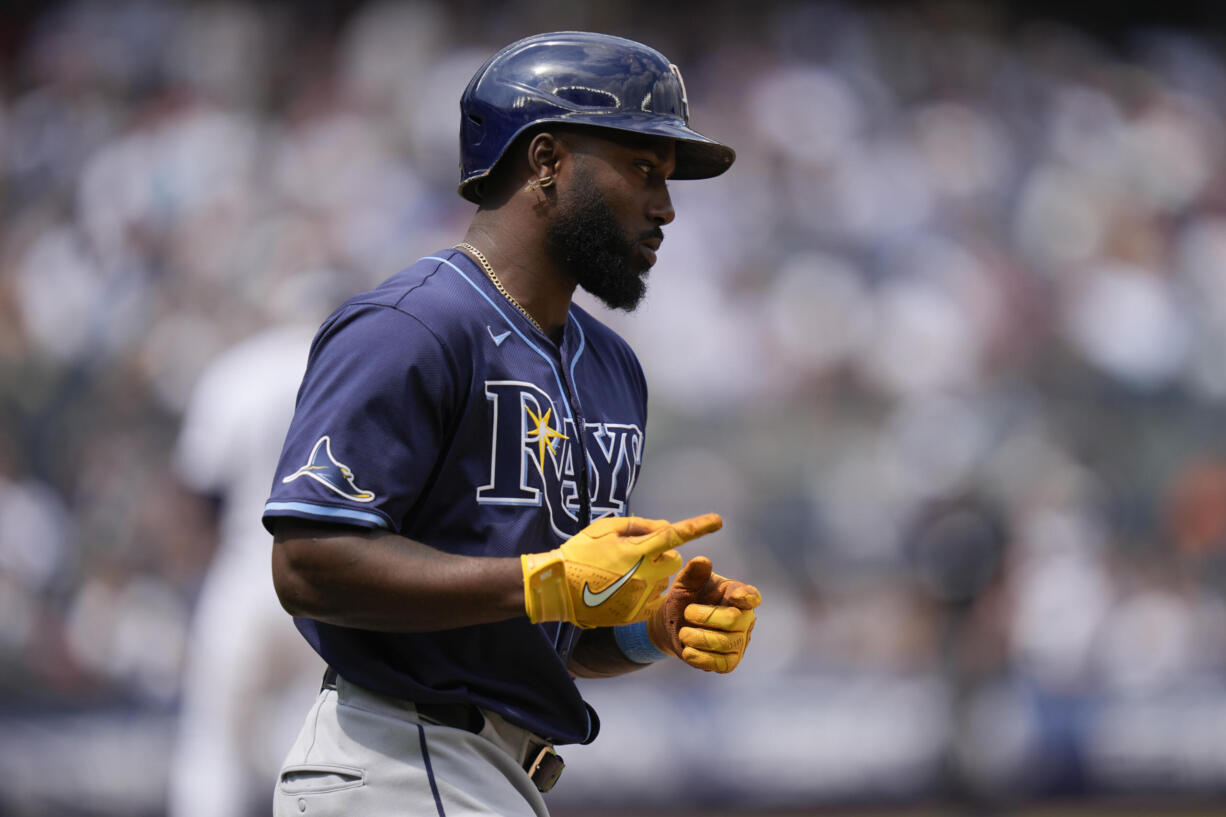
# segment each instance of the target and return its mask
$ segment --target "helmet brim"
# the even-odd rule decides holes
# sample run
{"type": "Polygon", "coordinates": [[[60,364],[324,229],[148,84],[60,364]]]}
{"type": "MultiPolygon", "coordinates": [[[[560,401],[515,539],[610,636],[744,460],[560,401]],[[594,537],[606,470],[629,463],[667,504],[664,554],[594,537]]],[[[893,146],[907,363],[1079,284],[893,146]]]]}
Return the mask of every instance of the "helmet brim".
{"type": "MultiPolygon", "coordinates": [[[[673,139],[676,144],[676,166],[671,178],[678,180],[696,180],[716,177],[728,170],[735,160],[736,154],[732,148],[698,133],[681,122],[653,117],[639,117],[629,114],[604,115],[590,123],[602,128],[617,130],[638,135],[658,136],[673,139]],[[618,122],[622,118],[626,122],[618,122]]],[[[578,123],[578,118],[565,121],[578,123]]]]}
{"type": "MultiPolygon", "coordinates": [[[[596,113],[578,112],[571,115],[550,117],[528,123],[512,137],[511,142],[525,131],[553,124],[579,125],[597,130],[623,132],[633,136],[656,136],[673,140],[676,146],[675,167],[670,180],[698,180],[716,177],[727,171],[735,161],[736,153],[731,147],[705,136],[690,128],[681,121],[650,115],[638,115],[631,113],[596,113]]],[[[462,181],[458,188],[460,195],[471,202],[480,204],[481,199],[477,183],[489,175],[489,171],[474,175],[462,181]]]]}

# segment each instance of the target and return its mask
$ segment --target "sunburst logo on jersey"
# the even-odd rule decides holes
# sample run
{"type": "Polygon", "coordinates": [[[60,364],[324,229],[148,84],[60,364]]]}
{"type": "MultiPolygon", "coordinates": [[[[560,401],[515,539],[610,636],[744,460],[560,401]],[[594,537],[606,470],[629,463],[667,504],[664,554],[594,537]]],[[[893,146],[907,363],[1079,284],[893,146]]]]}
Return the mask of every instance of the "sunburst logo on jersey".
{"type": "Polygon", "coordinates": [[[530,442],[535,441],[538,448],[540,469],[544,471],[545,452],[548,448],[551,455],[555,454],[554,443],[556,439],[566,440],[569,438],[556,429],[549,426],[552,408],[546,409],[543,415],[538,416],[530,407],[524,406],[528,414],[536,426],[528,431],[526,439],[530,442]]]}
{"type": "Polygon", "coordinates": [[[620,515],[627,512],[629,498],[639,472],[644,435],[641,427],[634,422],[622,423],[607,420],[578,422],[565,414],[565,407],[554,403],[556,398],[536,384],[522,381],[486,380],[484,392],[489,402],[489,482],[475,486],[477,504],[544,509],[553,533],[564,542],[580,529],[580,519],[590,507],[592,520],[609,514],[620,515]],[[581,496],[585,487],[589,496],[581,496]]]}
{"type": "Polygon", "coordinates": [[[313,448],[307,464],[282,480],[283,483],[290,483],[301,477],[308,477],[318,482],[344,498],[358,502],[367,503],[375,500],[375,494],[356,487],[352,470],[334,457],[331,450],[330,437],[326,435],[320,438],[313,448]]]}

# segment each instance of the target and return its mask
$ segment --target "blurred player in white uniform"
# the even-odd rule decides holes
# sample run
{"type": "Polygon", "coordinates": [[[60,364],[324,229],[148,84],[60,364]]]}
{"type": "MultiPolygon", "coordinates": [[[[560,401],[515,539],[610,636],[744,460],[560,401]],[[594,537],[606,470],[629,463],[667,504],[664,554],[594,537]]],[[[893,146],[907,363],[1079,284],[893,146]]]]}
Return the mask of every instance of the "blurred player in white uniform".
{"type": "Polygon", "coordinates": [[[189,638],[183,682],[181,721],[169,779],[168,817],[241,817],[268,812],[268,781],[275,778],[285,751],[301,724],[301,714],[317,696],[324,663],[304,641],[279,603],[272,584],[270,564],[271,537],[261,524],[263,507],[293,410],[310,343],[328,298],[315,281],[306,283],[317,304],[301,306],[296,321],[268,329],[225,351],[207,367],[196,385],[186,412],[175,456],[176,470],[189,488],[220,501],[219,545],[202,587],[189,638]]]}

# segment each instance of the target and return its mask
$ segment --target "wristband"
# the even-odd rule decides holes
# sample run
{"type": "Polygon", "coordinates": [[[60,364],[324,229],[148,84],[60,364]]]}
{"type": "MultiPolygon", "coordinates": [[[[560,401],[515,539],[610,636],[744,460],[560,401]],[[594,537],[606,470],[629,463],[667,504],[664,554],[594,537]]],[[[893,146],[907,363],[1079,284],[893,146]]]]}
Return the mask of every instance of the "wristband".
{"type": "Polygon", "coordinates": [[[613,627],[613,632],[616,643],[626,657],[634,663],[643,664],[649,664],[667,657],[668,653],[661,651],[650,639],[645,621],[613,627]]]}
{"type": "Polygon", "coordinates": [[[521,565],[523,570],[526,612],[533,623],[544,621],[573,621],[574,611],[567,583],[564,559],[560,550],[554,550],[545,553],[521,555],[521,565]]]}

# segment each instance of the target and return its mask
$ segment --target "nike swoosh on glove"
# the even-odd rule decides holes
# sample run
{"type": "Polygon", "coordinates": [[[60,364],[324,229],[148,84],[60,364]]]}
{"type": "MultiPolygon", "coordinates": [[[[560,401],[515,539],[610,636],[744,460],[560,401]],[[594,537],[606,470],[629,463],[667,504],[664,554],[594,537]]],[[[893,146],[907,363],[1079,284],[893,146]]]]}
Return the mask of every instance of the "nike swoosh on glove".
{"type": "Polygon", "coordinates": [[[531,622],[566,621],[585,628],[613,626],[641,621],[645,616],[648,603],[656,599],[668,584],[669,577],[681,566],[682,560],[675,547],[722,528],[722,518],[716,514],[706,514],[674,523],[637,517],[607,517],[592,523],[558,548],[547,553],[521,555],[524,583],[526,611],[531,622]]]}

